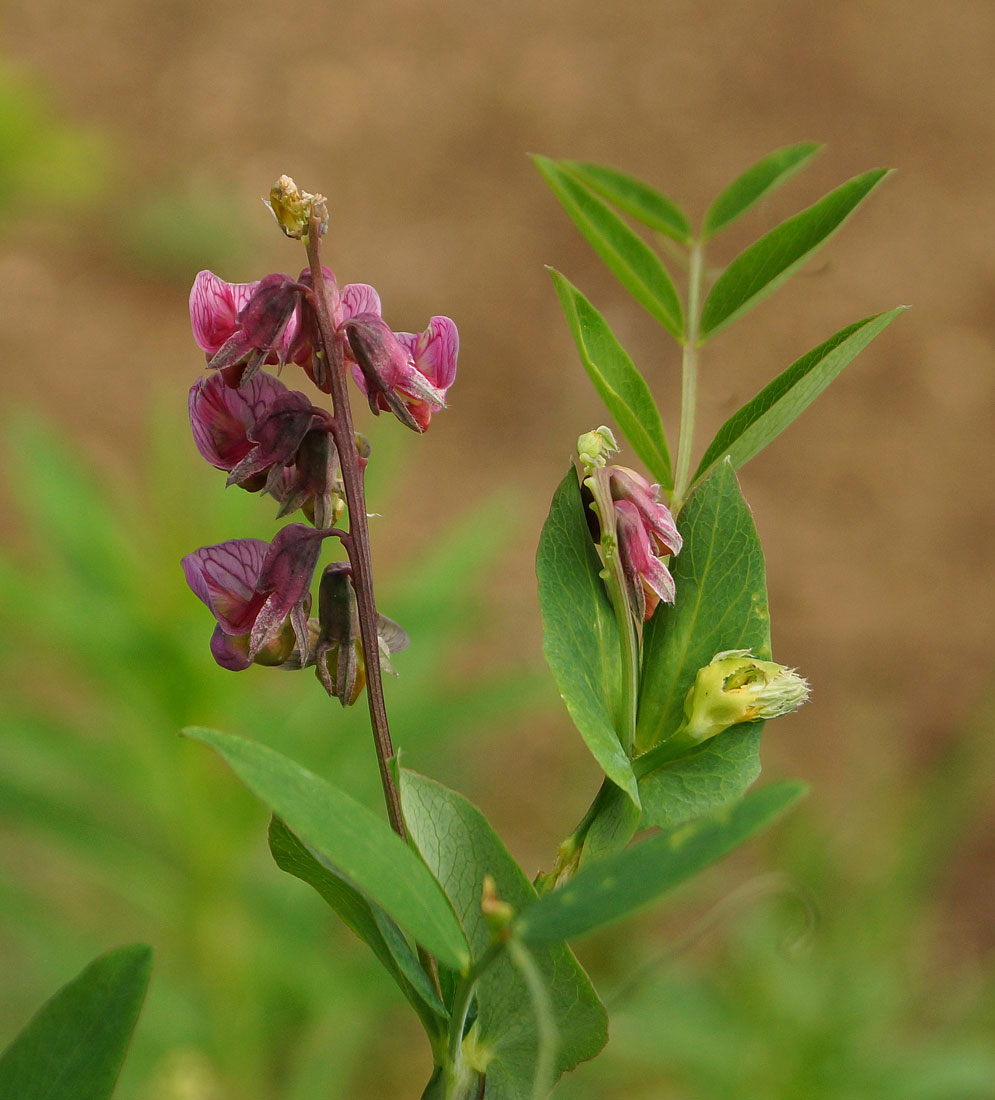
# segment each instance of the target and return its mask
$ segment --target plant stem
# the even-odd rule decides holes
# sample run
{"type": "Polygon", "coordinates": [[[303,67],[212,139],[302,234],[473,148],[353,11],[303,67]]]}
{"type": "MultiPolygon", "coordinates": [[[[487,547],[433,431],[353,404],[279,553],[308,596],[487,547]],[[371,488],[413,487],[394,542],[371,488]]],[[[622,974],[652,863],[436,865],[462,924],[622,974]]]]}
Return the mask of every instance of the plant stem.
{"type": "Polygon", "coordinates": [[[391,826],[402,839],[407,839],[398,792],[389,763],[394,754],[384,700],[377,627],[378,616],[374,596],[371,558],[363,475],[359,460],[346,383],[344,358],[340,342],[336,340],[320,260],[320,219],[312,212],[310,230],[305,239],[312,280],[313,302],[326,361],[333,407],[332,436],[338,452],[348,510],[350,539],[345,544],[352,570],[366,671],[368,704],[383,793],[391,826]]]}
{"type": "Polygon", "coordinates": [[[696,240],[690,248],[689,262],[687,314],[687,333],[682,353],[682,392],[680,429],[672,508],[675,513],[681,508],[687,488],[690,475],[690,462],[696,412],[698,338],[700,319],[700,300],[704,268],[704,244],[696,240]]]}

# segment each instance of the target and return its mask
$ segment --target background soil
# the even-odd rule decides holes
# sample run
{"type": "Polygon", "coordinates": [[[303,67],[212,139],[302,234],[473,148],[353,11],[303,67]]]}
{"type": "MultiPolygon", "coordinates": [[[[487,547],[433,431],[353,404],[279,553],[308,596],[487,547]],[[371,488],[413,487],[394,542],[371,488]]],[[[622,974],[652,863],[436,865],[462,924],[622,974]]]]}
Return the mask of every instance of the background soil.
{"type": "MultiPolygon", "coordinates": [[[[654,183],[698,217],[721,186],[771,148],[810,138],[828,143],[822,157],[731,235],[727,253],[852,175],[879,164],[899,169],[814,264],[707,349],[700,442],[775,373],[849,321],[903,302],[914,305],[742,479],[767,550],[777,658],[799,666],[815,685],[814,703],[766,738],[768,770],[807,777],[847,830],[873,824],[873,799],[931,761],[974,711],[992,681],[993,416],[995,104],[995,6],[986,0],[814,4],[798,0],[710,3],[690,0],[474,4],[448,0],[354,4],[112,0],[81,6],[54,0],[8,0],[3,18],[5,58],[46,85],[58,116],[102,133],[111,151],[111,200],[74,218],[45,214],[11,225],[0,258],[4,401],[41,406],[61,421],[89,456],[124,475],[140,453],[153,402],[181,403],[201,363],[186,326],[186,295],[193,272],[210,263],[232,281],[300,266],[298,251],[275,234],[257,200],[282,171],[332,198],[329,261],[343,280],[375,283],[394,328],[420,329],[432,313],[448,313],[459,322],[463,349],[451,406],[405,461],[406,512],[383,521],[377,549],[384,561],[444,530],[448,518],[502,485],[514,490],[515,509],[492,516],[496,529],[514,523],[516,544],[494,585],[502,618],[480,648],[540,650],[532,559],[539,526],[577,435],[603,418],[578,362],[543,265],[561,268],[598,304],[673,409],[679,365],[677,352],[601,268],[526,159],[530,151],[614,164],[654,183]],[[191,246],[182,226],[164,233],[151,260],[139,228],[146,195],[154,209],[191,209],[210,232],[191,246]]],[[[519,813],[535,799],[534,764],[558,759],[528,731],[508,738],[524,772],[510,784],[502,760],[480,760],[469,791],[516,841],[519,813]]],[[[955,876],[957,934],[968,951],[992,946],[991,831],[981,822],[955,876]]]]}

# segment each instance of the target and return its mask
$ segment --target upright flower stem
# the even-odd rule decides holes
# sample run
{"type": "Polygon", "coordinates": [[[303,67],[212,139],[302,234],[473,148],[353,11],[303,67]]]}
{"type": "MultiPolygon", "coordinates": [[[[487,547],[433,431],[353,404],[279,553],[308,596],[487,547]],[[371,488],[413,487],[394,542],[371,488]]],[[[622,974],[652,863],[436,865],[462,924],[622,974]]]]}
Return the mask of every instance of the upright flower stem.
{"type": "Polygon", "coordinates": [[[309,232],[305,239],[312,280],[314,306],[326,361],[333,407],[332,436],[338,451],[349,516],[349,537],[343,540],[350,560],[356,594],[361,639],[365,660],[368,704],[381,781],[390,825],[402,839],[407,839],[398,791],[389,763],[394,754],[384,700],[372,568],[363,476],[357,450],[345,375],[345,365],[340,343],[336,340],[320,260],[320,212],[312,211],[309,232]]]}
{"type": "Polygon", "coordinates": [[[683,502],[690,475],[690,462],[694,427],[696,415],[697,373],[697,359],[700,316],[700,303],[704,266],[704,247],[701,241],[695,241],[690,249],[689,260],[687,315],[687,331],[682,354],[682,388],[681,417],[672,511],[676,514],[683,502]]]}

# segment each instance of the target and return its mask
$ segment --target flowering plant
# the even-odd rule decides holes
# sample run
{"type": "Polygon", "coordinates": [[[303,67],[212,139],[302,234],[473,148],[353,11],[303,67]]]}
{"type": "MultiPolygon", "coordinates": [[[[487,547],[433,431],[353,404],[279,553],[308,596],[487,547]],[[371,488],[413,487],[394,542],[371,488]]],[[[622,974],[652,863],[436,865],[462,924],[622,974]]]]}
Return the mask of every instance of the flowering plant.
{"type": "MultiPolygon", "coordinates": [[[[197,451],[235,487],[272,497],[283,525],[270,542],[238,537],[188,553],[181,563],[189,586],[215,619],[209,653],[224,669],[244,671],[254,664],[313,672],[329,697],[349,707],[366,694],[387,822],[335,784],[259,743],[201,727],[185,733],[220,753],[243,783],[273,810],[268,843],[277,866],[307,883],[372,950],[422,1023],[433,1059],[425,1100],[514,1100],[547,1096],[563,1073],[598,1053],[607,1039],[607,1013],[567,942],[637,911],[755,834],[804,793],[792,780],[751,789],[760,771],[759,742],[764,722],[792,711],[808,697],[805,679],[772,659],[763,552],[734,472],[775,438],[902,309],[892,309],[849,325],[792,364],[723,425],[692,468],[699,353],[708,340],[776,288],[835,231],[886,174],[875,170],[849,181],[750,245],[713,277],[705,258],[717,233],[812,159],[816,145],[778,149],[734,181],[710,207],[697,234],[676,204],[638,180],[602,166],[536,157],[538,168],[565,210],[623,286],[677,342],[681,350],[682,396],[676,461],[648,384],[593,304],[560,272],[550,272],[583,366],[648,477],[615,461],[620,441],[607,425],[582,433],[540,535],[537,568],[545,656],[571,718],[605,777],[586,814],[531,882],[478,809],[454,790],[398,765],[381,680],[408,635],[376,606],[363,480],[374,449],[353,427],[349,388],[420,435],[443,408],[456,375],[459,337],[453,320],[433,315],[421,335],[391,330],[372,286],[339,283],[320,255],[329,224],[325,200],[281,177],[268,202],[282,230],[306,248],[307,265],[296,278],[274,273],[252,283],[229,284],[208,271],[197,275],[189,301],[194,338],[206,356],[206,373],[189,390],[190,422],[197,451]],[[683,299],[662,257],[630,223],[652,234],[688,271],[683,299]],[[276,375],[298,367],[317,391],[308,396],[276,375]],[[327,563],[313,592],[321,556],[337,545],[346,557],[327,563]]],[[[4,1095],[33,1096],[17,1083],[37,1080],[77,1021],[100,1013],[106,1024],[94,1097],[109,1096],[148,978],[148,951],[129,947],[98,960],[47,1005],[0,1059],[4,1095]]]]}

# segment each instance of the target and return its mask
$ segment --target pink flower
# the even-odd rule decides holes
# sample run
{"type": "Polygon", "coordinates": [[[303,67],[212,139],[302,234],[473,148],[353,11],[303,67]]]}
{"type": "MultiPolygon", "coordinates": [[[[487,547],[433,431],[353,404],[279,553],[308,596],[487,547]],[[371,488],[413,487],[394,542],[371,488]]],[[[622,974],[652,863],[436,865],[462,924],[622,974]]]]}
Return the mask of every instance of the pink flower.
{"type": "Polygon", "coordinates": [[[237,484],[251,492],[264,490],[282,503],[278,516],[287,515],[301,507],[318,528],[334,524],[343,507],[338,455],[330,436],[331,414],[311,404],[305,394],[287,389],[278,379],[261,371],[237,388],[229,387],[220,373],[194,383],[189,396],[189,410],[194,439],[202,456],[217,468],[230,472],[226,484],[237,484]]]}
{"type": "Polygon", "coordinates": [[[239,671],[254,663],[280,664],[292,658],[296,646],[299,664],[306,664],[310,646],[307,619],[310,604],[310,587],[323,539],[332,532],[310,528],[302,524],[291,524],[283,528],[270,544],[257,539],[238,539],[203,548],[183,557],[182,565],[188,585],[218,620],[211,642],[212,653],[220,666],[239,671]]]}
{"type": "Polygon", "coordinates": [[[675,596],[674,581],[669,571],[654,551],[650,531],[637,506],[628,500],[616,500],[614,504],[617,543],[628,595],[629,605],[637,619],[648,621],[660,601],[673,603],[675,596]]]}
{"type": "Polygon", "coordinates": [[[612,499],[616,501],[627,501],[636,508],[658,555],[677,555],[682,547],[682,539],[672,515],[668,508],[658,500],[659,485],[652,484],[634,470],[619,466],[607,466],[612,499]]]}
{"type": "Polygon", "coordinates": [[[358,386],[368,398],[371,408],[375,414],[382,410],[392,411],[407,426],[421,433],[428,428],[433,413],[445,407],[446,392],[455,379],[458,353],[458,333],[454,322],[447,317],[434,316],[422,334],[393,333],[378,315],[366,313],[348,320],[342,326],[354,359],[353,376],[358,386]]]}

